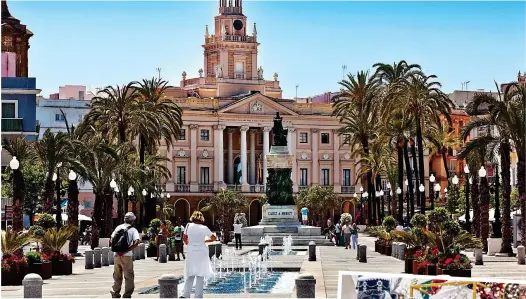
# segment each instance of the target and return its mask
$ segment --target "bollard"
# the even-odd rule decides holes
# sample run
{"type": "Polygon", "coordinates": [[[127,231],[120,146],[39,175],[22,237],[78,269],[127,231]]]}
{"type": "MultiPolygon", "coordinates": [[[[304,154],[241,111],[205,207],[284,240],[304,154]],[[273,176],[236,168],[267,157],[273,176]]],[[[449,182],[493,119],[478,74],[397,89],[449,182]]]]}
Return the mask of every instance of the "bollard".
{"type": "Polygon", "coordinates": [[[263,256],[264,250],[267,244],[266,244],[262,242],[261,241],[258,245],[258,253],[260,257],[261,261],[263,261],[263,256]]]}
{"type": "Polygon", "coordinates": [[[392,249],[391,256],[397,258],[398,258],[398,253],[399,243],[395,242],[396,243],[392,243],[392,249]]]}
{"type": "Polygon", "coordinates": [[[405,260],[405,253],[407,246],[407,244],[402,243],[399,247],[399,259],[404,260],[405,260]]]}
{"type": "Polygon", "coordinates": [[[475,265],[483,265],[483,256],[482,249],[480,248],[475,248],[475,265]]]}
{"type": "Polygon", "coordinates": [[[359,260],[360,254],[359,256],[360,250],[359,249],[361,244],[358,243],[357,245],[356,256],[356,260],[359,260]]]}
{"type": "Polygon", "coordinates": [[[84,254],[85,256],[85,269],[93,269],[93,257],[94,259],[93,251],[89,249],[87,250],[86,250],[84,254]]]}
{"type": "Polygon", "coordinates": [[[133,251],[134,260],[139,260],[140,258],[140,250],[138,246],[134,248],[133,251]]]}
{"type": "Polygon", "coordinates": [[[144,259],[146,258],[146,254],[145,254],[146,252],[145,245],[144,243],[140,243],[139,245],[140,251],[140,259],[144,259]]]}
{"type": "Polygon", "coordinates": [[[103,247],[101,251],[101,260],[102,266],[109,266],[109,262],[108,258],[109,248],[107,247],[103,247]]]}
{"type": "Polygon", "coordinates": [[[360,254],[359,262],[362,263],[367,263],[367,246],[365,245],[360,245],[359,249],[358,250],[360,251],[359,256],[360,254]]]}
{"type": "Polygon", "coordinates": [[[212,258],[215,254],[215,244],[210,244],[208,245],[209,253],[209,258],[212,259],[212,258]]]}
{"type": "Polygon", "coordinates": [[[296,292],[297,298],[315,298],[315,288],[316,280],[313,275],[306,273],[302,274],[301,273],[295,281],[296,292]]]}
{"type": "Polygon", "coordinates": [[[182,276],[178,276],[173,274],[164,274],[158,279],[159,287],[159,298],[178,298],[178,283],[179,285],[181,278],[182,280],[182,276]]]}
{"type": "Polygon", "coordinates": [[[308,250],[309,256],[309,261],[316,261],[316,245],[314,241],[310,241],[309,244],[309,252],[308,250]]]}
{"type": "Polygon", "coordinates": [[[517,247],[517,252],[518,264],[520,265],[524,265],[526,263],[525,258],[525,247],[522,245],[517,247]]]}
{"type": "Polygon", "coordinates": [[[108,256],[108,264],[110,265],[114,265],[114,252],[110,250],[109,249],[108,256]]]}
{"type": "Polygon", "coordinates": [[[216,258],[220,258],[220,256],[222,260],[222,244],[223,243],[219,242],[215,244],[215,250],[216,258]]]}
{"type": "Polygon", "coordinates": [[[41,276],[35,273],[30,273],[25,276],[22,282],[22,284],[24,288],[24,298],[42,298],[42,292],[43,280],[41,276]]]}
{"type": "Polygon", "coordinates": [[[161,244],[159,248],[159,253],[158,262],[161,263],[166,263],[167,261],[167,249],[166,244],[161,244]]]}
{"type": "Polygon", "coordinates": [[[98,247],[94,249],[94,268],[101,268],[101,248],[98,248],[98,247]]]}

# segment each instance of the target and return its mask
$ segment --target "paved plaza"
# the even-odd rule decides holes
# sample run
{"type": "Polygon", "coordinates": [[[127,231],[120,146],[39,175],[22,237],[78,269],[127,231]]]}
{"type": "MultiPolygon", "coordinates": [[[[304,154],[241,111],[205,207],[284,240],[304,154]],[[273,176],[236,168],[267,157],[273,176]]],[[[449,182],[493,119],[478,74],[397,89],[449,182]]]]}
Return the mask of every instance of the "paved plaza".
{"type": "MultiPolygon", "coordinates": [[[[316,298],[337,298],[338,280],[338,271],[347,271],[395,273],[403,273],[404,262],[395,258],[379,254],[374,252],[374,238],[360,235],[359,242],[368,246],[367,263],[359,263],[356,259],[356,251],[334,246],[317,246],[317,262],[308,262],[307,246],[295,246],[294,250],[302,250],[302,254],[285,256],[271,256],[269,265],[274,270],[298,271],[302,273],[306,272],[314,275],[316,279],[316,298]]],[[[54,276],[51,280],[44,280],[43,295],[47,298],[107,298],[113,282],[112,275],[114,266],[104,267],[99,269],[85,270],[83,257],[78,257],[73,267],[73,275],[67,276],[54,276]]],[[[158,285],[157,280],[162,274],[172,273],[183,276],[184,270],[184,261],[172,261],[162,264],[158,263],[152,258],[145,259],[134,262],[136,287],[133,297],[140,298],[157,298],[160,294],[139,294],[140,291],[158,285]]],[[[472,277],[487,277],[507,279],[518,279],[523,278],[526,272],[526,266],[517,265],[516,257],[490,257],[484,256],[484,266],[473,266],[472,277]]],[[[205,297],[252,297],[295,298],[295,290],[290,294],[205,294],[205,297]]],[[[23,296],[23,286],[2,286],[2,298],[19,298],[23,296]]],[[[237,253],[239,254],[250,252],[256,252],[257,247],[247,247],[237,253]]],[[[240,266],[240,257],[235,257],[234,262],[235,269],[240,266]]],[[[81,247],[81,253],[87,247],[81,247]]],[[[474,254],[468,253],[471,258],[474,254]]],[[[231,266],[231,260],[227,261],[231,266]]]]}

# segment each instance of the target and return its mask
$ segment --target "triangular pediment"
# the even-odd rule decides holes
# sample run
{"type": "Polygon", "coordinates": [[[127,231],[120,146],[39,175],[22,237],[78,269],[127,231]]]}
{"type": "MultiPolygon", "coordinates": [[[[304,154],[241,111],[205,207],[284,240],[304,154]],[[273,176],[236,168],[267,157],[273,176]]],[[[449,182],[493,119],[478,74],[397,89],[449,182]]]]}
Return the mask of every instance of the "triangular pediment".
{"type": "Polygon", "coordinates": [[[299,115],[289,108],[264,95],[258,93],[241,99],[237,101],[231,103],[222,108],[218,111],[219,113],[238,114],[270,115],[275,115],[277,111],[282,115],[287,115],[294,116],[299,115]]]}

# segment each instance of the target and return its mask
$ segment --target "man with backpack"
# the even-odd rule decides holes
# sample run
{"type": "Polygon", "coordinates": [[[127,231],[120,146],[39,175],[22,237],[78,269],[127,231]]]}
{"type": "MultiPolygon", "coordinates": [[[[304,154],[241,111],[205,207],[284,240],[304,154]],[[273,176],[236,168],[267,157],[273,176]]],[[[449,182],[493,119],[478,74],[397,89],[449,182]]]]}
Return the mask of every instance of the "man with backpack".
{"type": "Polygon", "coordinates": [[[184,260],[185,258],[185,257],[182,238],[183,238],[183,228],[178,221],[174,229],[174,240],[177,257],[176,261],[180,261],[180,254],[182,254],[184,260]]]}
{"type": "Polygon", "coordinates": [[[114,280],[114,284],[111,292],[112,298],[120,298],[120,294],[123,278],[125,279],[125,290],[122,298],[131,298],[135,286],[134,283],[133,256],[133,249],[139,245],[140,239],[137,229],[133,227],[134,222],[136,218],[132,212],[127,212],[124,218],[124,224],[117,226],[111,236],[111,249],[114,253],[114,272],[113,276],[114,280]]]}

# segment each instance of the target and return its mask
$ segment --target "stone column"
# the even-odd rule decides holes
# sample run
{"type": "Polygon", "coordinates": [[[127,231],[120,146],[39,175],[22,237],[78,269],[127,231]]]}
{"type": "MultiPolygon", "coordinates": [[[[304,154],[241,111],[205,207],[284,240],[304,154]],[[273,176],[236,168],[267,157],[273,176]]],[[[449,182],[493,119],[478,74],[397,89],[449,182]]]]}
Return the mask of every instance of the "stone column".
{"type": "Polygon", "coordinates": [[[31,273],[26,275],[23,279],[22,283],[23,287],[24,298],[42,298],[42,296],[43,280],[41,276],[35,273],[31,273]]]}
{"type": "Polygon", "coordinates": [[[84,254],[85,256],[85,269],[93,269],[93,252],[91,249],[87,249],[84,254]]]}
{"type": "Polygon", "coordinates": [[[246,134],[249,128],[248,126],[243,126],[240,128],[241,132],[241,154],[240,158],[241,168],[242,178],[241,183],[242,191],[245,192],[250,191],[247,189],[249,189],[247,177],[247,141],[246,134]]]}
{"type": "Polygon", "coordinates": [[[252,128],[249,132],[250,138],[250,178],[249,182],[251,185],[255,185],[256,183],[256,134],[255,136],[256,130],[252,128]]]}
{"type": "Polygon", "coordinates": [[[291,175],[291,179],[293,183],[293,192],[298,192],[298,186],[297,181],[298,183],[297,170],[296,150],[297,136],[296,129],[292,127],[288,127],[288,137],[290,136],[288,143],[289,147],[289,154],[293,155],[293,161],[291,175]]]}
{"type": "Polygon", "coordinates": [[[526,264],[525,251],[525,247],[522,245],[521,245],[517,247],[517,261],[519,265],[523,265],[526,264]]]}
{"type": "Polygon", "coordinates": [[[226,127],[223,125],[214,125],[215,133],[214,137],[216,146],[214,148],[214,168],[215,168],[214,172],[215,174],[214,179],[217,183],[217,192],[224,184],[224,163],[223,140],[223,131],[226,127]]]}
{"type": "Polygon", "coordinates": [[[167,248],[166,244],[162,243],[164,244],[160,244],[159,249],[159,253],[158,262],[161,263],[166,263],[167,261],[167,248]]]}
{"type": "Polygon", "coordinates": [[[108,254],[110,249],[111,248],[105,247],[103,247],[101,251],[101,260],[102,266],[109,266],[108,254]]]}
{"type": "Polygon", "coordinates": [[[273,129],[270,127],[264,127],[263,130],[263,184],[266,185],[268,173],[267,166],[267,156],[269,153],[270,148],[269,141],[269,132],[273,129]]]}
{"type": "Polygon", "coordinates": [[[312,143],[312,184],[314,185],[318,185],[319,183],[319,172],[318,151],[318,146],[319,142],[318,137],[319,133],[319,129],[315,128],[312,128],[311,131],[312,139],[311,137],[312,143]]]}
{"type": "Polygon", "coordinates": [[[198,190],[198,184],[197,175],[198,171],[197,162],[197,154],[198,132],[198,125],[196,124],[192,124],[189,126],[191,130],[190,136],[191,148],[191,152],[190,156],[191,160],[190,175],[190,191],[193,192],[197,192],[198,190]]]}
{"type": "Polygon", "coordinates": [[[233,137],[234,129],[230,129],[227,131],[228,135],[228,180],[228,184],[233,184],[234,182],[234,172],[233,165],[234,167],[233,160],[233,137]]]}
{"type": "Polygon", "coordinates": [[[338,132],[337,130],[333,130],[332,132],[333,136],[333,142],[334,146],[333,151],[333,162],[334,160],[333,178],[334,192],[337,193],[341,193],[341,179],[342,173],[340,169],[340,157],[339,153],[340,141],[340,136],[338,136],[338,132]]]}
{"type": "Polygon", "coordinates": [[[94,268],[101,268],[102,264],[101,257],[101,248],[98,248],[98,247],[94,249],[94,268]]]}

